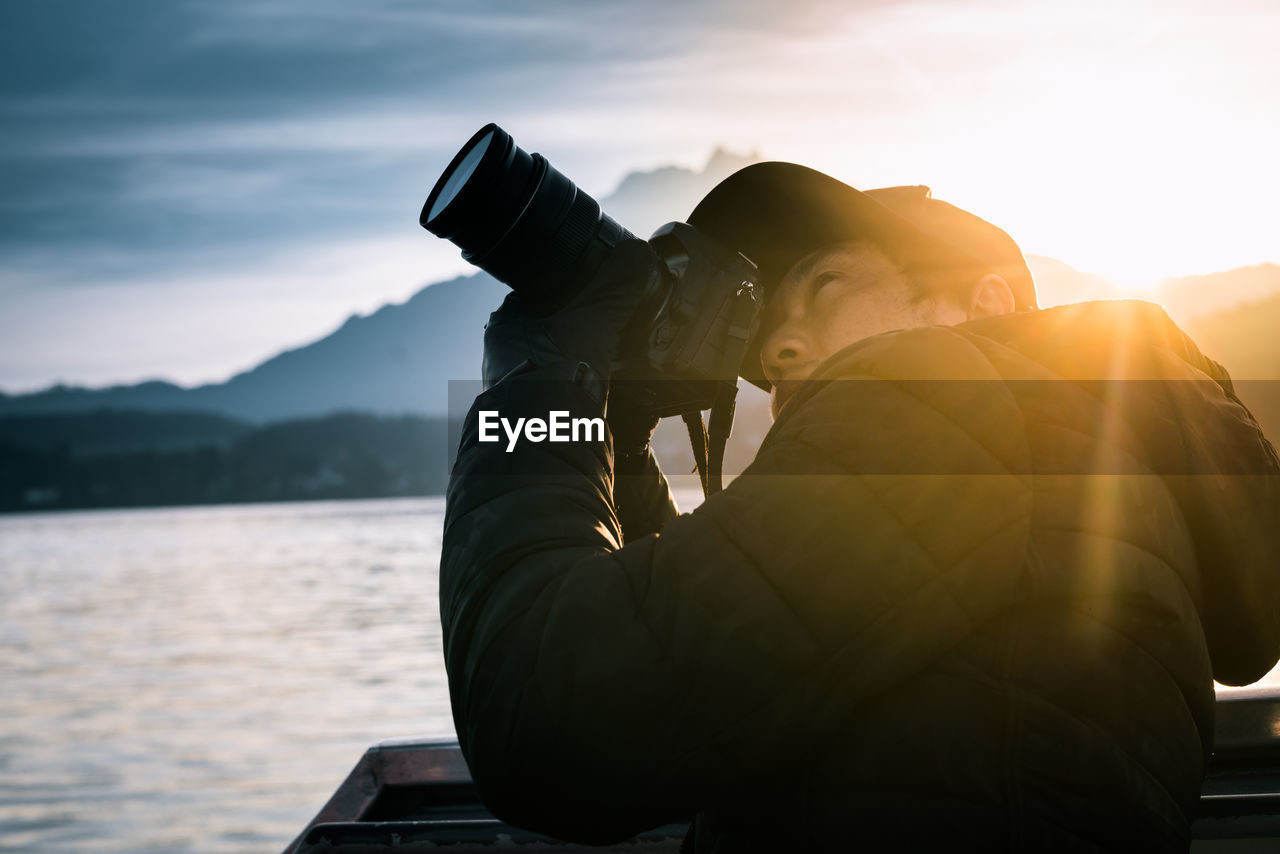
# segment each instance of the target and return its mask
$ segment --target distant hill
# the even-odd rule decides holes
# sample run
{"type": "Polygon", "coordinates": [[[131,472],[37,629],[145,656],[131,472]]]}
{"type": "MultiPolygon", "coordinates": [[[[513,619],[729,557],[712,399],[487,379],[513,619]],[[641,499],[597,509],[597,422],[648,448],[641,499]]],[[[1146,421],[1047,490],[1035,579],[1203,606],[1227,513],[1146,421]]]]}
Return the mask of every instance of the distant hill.
{"type": "Polygon", "coordinates": [[[1188,325],[1201,318],[1228,312],[1242,305],[1254,303],[1280,293],[1280,265],[1264,264],[1204,275],[1164,279],[1151,291],[1127,290],[1101,275],[1079,271],[1058,260],[1041,256],[1029,255],[1027,261],[1035,279],[1039,305],[1045,307],[1091,300],[1125,298],[1145,299],[1161,304],[1180,325],[1188,325]]]}
{"type": "Polygon", "coordinates": [[[1231,374],[1238,396],[1251,410],[1272,442],[1280,447],[1280,292],[1269,297],[1194,321],[1185,327],[1204,353],[1224,365],[1231,374]]]}
{"type": "Polygon", "coordinates": [[[1181,323],[1189,323],[1194,319],[1228,312],[1246,304],[1255,304],[1280,293],[1280,264],[1261,264],[1221,273],[1166,279],[1157,287],[1154,300],[1165,306],[1173,317],[1181,323]]]}
{"type": "Polygon", "coordinates": [[[638,236],[646,238],[661,225],[672,220],[684,220],[706,193],[727,176],[760,159],[755,153],[740,155],[718,148],[699,173],[682,167],[668,166],[649,171],[629,173],[610,196],[600,201],[605,212],[638,236]]]}
{"type": "Polygon", "coordinates": [[[1237,381],[1264,380],[1280,380],[1280,292],[1266,298],[1243,304],[1235,308],[1195,320],[1186,327],[1203,352],[1223,364],[1237,381]]]}
{"type": "Polygon", "coordinates": [[[447,408],[447,380],[478,378],[484,321],[507,290],[484,273],[425,287],[404,304],[385,306],[368,316],[354,316],[333,333],[309,345],[282,353],[226,382],[187,389],[161,381],[99,389],[57,387],[43,392],[0,399],[0,415],[83,412],[107,408],[158,411],[206,411],[254,423],[319,415],[340,410],[356,410],[374,413],[444,415],[447,408]]]}
{"type": "Polygon", "coordinates": [[[1119,294],[1115,285],[1107,279],[1097,274],[1082,272],[1059,260],[1042,256],[1028,255],[1026,260],[1036,285],[1038,305],[1043,308],[1085,301],[1116,298],[1119,294]]]}

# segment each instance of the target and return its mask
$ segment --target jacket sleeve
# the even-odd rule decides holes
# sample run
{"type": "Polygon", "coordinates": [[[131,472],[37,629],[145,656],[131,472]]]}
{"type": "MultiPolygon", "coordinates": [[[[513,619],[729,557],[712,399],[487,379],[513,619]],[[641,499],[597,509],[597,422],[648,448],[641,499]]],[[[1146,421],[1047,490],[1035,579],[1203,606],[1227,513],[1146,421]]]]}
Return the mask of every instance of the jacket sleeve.
{"type": "Polygon", "coordinates": [[[624,459],[615,457],[613,499],[624,543],[658,532],[669,521],[680,514],[667,481],[652,450],[647,448],[645,455],[624,459]]]}
{"type": "Polygon", "coordinates": [[[494,813],[509,822],[574,841],[602,844],[742,798],[791,768],[870,698],[914,674],[1010,603],[1027,537],[1030,495],[1025,457],[1016,437],[996,446],[982,434],[1014,414],[989,405],[958,419],[950,402],[918,399],[909,389],[886,383],[834,383],[788,405],[750,469],[691,513],[671,518],[660,532],[623,544],[612,493],[611,442],[520,443],[513,449],[477,441],[477,412],[490,409],[510,418],[562,410],[578,417],[600,417],[599,405],[571,382],[535,382],[530,378],[502,382],[479,397],[468,417],[448,492],[441,566],[441,612],[451,697],[458,736],[480,793],[494,813]]]}

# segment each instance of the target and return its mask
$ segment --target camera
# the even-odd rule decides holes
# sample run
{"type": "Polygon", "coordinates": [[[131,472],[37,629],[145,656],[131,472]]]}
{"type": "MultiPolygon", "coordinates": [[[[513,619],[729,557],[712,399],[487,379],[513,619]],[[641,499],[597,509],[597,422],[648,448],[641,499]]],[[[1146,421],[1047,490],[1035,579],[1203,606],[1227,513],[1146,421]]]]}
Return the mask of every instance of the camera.
{"type": "MultiPolygon", "coordinates": [[[[570,301],[591,279],[616,244],[634,236],[603,212],[597,202],[536,153],[528,154],[500,127],[490,123],[475,134],[459,151],[434,186],[421,211],[420,225],[460,247],[464,258],[515,290],[532,310],[548,313],[570,301]]],[[[620,367],[613,374],[615,394],[627,397],[627,404],[652,416],[687,415],[709,409],[727,405],[730,412],[742,358],[759,322],[757,270],[751,261],[684,223],[674,221],[659,228],[648,241],[665,265],[666,274],[643,295],[625,343],[620,367]]]]}

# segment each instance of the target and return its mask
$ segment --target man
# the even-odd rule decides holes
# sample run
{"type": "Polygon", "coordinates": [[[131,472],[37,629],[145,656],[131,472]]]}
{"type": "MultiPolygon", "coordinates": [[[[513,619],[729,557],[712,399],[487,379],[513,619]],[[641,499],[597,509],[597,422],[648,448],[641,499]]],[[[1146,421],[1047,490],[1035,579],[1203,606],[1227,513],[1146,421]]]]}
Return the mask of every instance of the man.
{"type": "Polygon", "coordinates": [[[476,441],[476,412],[602,414],[609,372],[638,287],[656,263],[642,242],[622,244],[588,292],[551,319],[525,318],[512,303],[493,315],[486,336],[486,390],[471,412],[449,490],[440,582],[446,656],[458,735],[482,796],[500,818],[570,840],[602,843],[697,814],[690,841],[697,852],[949,848],[1021,850],[1185,850],[1212,736],[1213,678],[1240,685],[1263,676],[1280,654],[1280,465],[1222,369],[1197,350],[1156,305],[1102,302],[1040,311],[1019,249],[1002,231],[913,187],[860,193],[816,171],[769,162],[730,176],[692,212],[690,223],[761,264],[766,318],[742,375],[772,390],[775,423],[749,470],[690,514],[677,515],[644,440],[651,426],[613,411],[604,443],[524,444],[510,452],[476,441]]]}

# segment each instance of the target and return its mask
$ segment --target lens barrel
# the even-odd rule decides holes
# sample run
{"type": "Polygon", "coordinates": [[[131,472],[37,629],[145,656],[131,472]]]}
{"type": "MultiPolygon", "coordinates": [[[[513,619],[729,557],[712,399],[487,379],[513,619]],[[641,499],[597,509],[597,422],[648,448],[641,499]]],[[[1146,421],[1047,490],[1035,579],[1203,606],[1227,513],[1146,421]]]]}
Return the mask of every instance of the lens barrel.
{"type": "Polygon", "coordinates": [[[489,124],[476,133],[453,159],[429,195],[420,215],[420,224],[435,235],[450,240],[462,250],[463,257],[518,292],[531,308],[549,311],[564,304],[588,282],[617,242],[634,236],[601,211],[599,204],[539,155],[526,153],[497,124],[489,124]]]}

